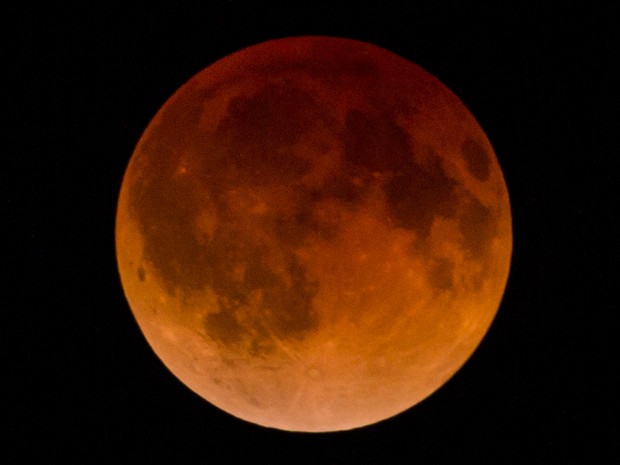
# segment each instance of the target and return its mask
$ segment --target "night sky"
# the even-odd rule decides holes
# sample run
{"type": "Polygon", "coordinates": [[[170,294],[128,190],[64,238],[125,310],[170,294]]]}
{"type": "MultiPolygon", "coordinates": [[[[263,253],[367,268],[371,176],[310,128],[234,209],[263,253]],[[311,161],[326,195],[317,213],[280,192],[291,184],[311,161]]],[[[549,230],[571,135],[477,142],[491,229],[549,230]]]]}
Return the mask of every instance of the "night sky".
{"type": "Polygon", "coordinates": [[[612,283],[618,279],[616,236],[617,204],[612,199],[618,118],[611,102],[617,88],[618,38],[612,36],[611,12],[600,8],[527,9],[499,2],[490,10],[465,7],[455,10],[429,2],[422,9],[407,2],[378,2],[366,8],[355,2],[329,2],[326,7],[292,1],[283,9],[270,3],[231,1],[201,2],[202,6],[136,8],[84,5],[76,9],[26,7],[5,16],[13,31],[6,37],[5,97],[10,106],[2,186],[8,278],[2,328],[4,371],[3,423],[6,431],[0,456],[1,463],[87,463],[116,460],[122,463],[297,464],[503,463],[507,460],[534,461],[570,457],[596,463],[619,445],[617,386],[618,362],[612,354],[618,339],[613,321],[618,306],[612,283]],[[417,63],[445,83],[465,103],[487,133],[504,172],[512,204],[514,244],[511,272],[502,304],[489,333],[467,364],[439,391],[414,408],[384,422],[358,430],[329,434],[286,433],[243,422],[217,409],[186,388],[159,361],[142,336],[125,299],[115,262],[114,225],[116,203],[125,167],[144,128],[169,96],[199,70],[236,50],[265,40],[296,35],[332,35],[372,42],[417,63]]]}

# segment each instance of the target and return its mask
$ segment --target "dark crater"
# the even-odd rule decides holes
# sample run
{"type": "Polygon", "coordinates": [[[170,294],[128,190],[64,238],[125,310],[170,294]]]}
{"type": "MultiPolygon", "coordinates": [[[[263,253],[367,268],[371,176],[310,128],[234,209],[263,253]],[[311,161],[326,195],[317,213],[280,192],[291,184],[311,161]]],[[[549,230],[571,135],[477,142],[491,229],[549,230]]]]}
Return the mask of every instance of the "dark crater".
{"type": "Polygon", "coordinates": [[[429,283],[433,288],[443,291],[452,289],[453,285],[454,262],[445,258],[438,258],[432,262],[428,275],[429,283]]]}
{"type": "Polygon", "coordinates": [[[484,206],[476,199],[470,195],[464,210],[459,219],[459,228],[463,236],[463,246],[469,253],[471,258],[485,260],[489,257],[491,250],[491,240],[498,234],[498,228],[497,219],[490,208],[484,206]]]}
{"type": "Polygon", "coordinates": [[[469,172],[477,179],[482,182],[486,181],[490,175],[490,156],[479,143],[471,139],[468,139],[462,144],[461,151],[464,157],[469,172]]]}

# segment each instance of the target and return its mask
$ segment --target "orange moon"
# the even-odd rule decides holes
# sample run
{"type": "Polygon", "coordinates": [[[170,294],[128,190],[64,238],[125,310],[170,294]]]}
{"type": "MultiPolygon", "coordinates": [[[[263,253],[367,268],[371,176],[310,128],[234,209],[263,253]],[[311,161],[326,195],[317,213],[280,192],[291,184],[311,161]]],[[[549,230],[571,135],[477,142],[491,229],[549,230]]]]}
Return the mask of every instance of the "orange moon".
{"type": "Polygon", "coordinates": [[[380,47],[353,40],[324,37],[300,37],[269,41],[231,54],[201,71],[180,88],[155,115],[136,146],[122,182],[116,218],[116,251],[122,285],[137,323],[155,353],[179,380],[212,404],[241,419],[271,428],[312,432],[345,430],[375,423],[407,410],[437,390],[466,362],[485,335],[499,307],[508,277],[512,248],[512,227],[508,191],[492,146],[472,114],[446,86],[420,67],[380,47]]]}

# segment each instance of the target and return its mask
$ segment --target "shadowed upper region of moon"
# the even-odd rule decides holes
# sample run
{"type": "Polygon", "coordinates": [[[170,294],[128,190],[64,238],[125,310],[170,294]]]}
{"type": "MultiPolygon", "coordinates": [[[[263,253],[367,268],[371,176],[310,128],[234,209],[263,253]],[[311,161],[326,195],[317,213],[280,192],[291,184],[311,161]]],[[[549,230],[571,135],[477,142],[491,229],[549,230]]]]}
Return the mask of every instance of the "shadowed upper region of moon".
{"type": "Polygon", "coordinates": [[[337,50],[333,50],[334,53],[325,53],[319,46],[312,53],[314,57],[311,67],[308,64],[307,57],[290,55],[277,64],[267,60],[250,64],[247,71],[256,75],[265,75],[274,76],[298,73],[303,73],[319,81],[344,82],[353,79],[358,81],[367,78],[376,79],[380,72],[379,67],[374,63],[362,57],[349,56],[344,59],[337,50]]]}
{"type": "Polygon", "coordinates": [[[306,431],[348,429],[384,419],[420,401],[447,380],[466,360],[486,332],[503,291],[512,248],[508,199],[495,156],[480,127],[454,95],[421,68],[380,48],[354,41],[326,38],[297,38],[267,43],[232,55],[194,77],[168,100],[148,127],[137,146],[124,179],[117,216],[117,254],[124,287],[137,320],[156,351],[182,381],[209,400],[236,415],[264,425],[306,431]]]}

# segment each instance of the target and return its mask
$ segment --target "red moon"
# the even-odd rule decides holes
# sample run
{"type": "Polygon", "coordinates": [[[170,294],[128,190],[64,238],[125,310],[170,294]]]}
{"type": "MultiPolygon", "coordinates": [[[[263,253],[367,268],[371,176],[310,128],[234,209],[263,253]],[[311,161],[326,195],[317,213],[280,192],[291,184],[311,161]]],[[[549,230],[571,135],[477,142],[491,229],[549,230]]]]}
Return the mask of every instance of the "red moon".
{"type": "Polygon", "coordinates": [[[351,429],[381,421],[410,408],[437,390],[466,362],[485,335],[499,307],[509,272],[512,247],[512,228],[508,191],[492,146],[472,114],[448,88],[422,68],[380,47],[353,40],[324,37],[298,37],[265,42],[229,55],[195,75],[162,106],[140,139],[123,178],[116,218],[116,249],[121,281],[137,323],[155,353],[179,380],[212,404],[237,417],[264,426],[293,431],[330,431],[351,429]]]}

